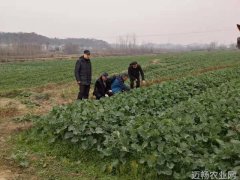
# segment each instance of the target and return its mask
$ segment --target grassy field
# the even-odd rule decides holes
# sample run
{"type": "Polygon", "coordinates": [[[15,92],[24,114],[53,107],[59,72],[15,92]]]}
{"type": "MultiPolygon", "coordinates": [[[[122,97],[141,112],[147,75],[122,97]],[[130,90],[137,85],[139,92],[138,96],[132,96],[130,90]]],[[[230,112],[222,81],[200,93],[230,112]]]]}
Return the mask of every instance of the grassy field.
{"type": "MultiPolygon", "coordinates": [[[[0,69],[0,77],[1,75],[0,84],[1,84],[0,89],[0,93],[8,92],[21,89],[35,87],[48,84],[49,83],[62,83],[71,82],[75,80],[74,73],[74,68],[76,60],[49,60],[47,61],[39,61],[23,62],[9,63],[1,64],[0,69]]],[[[141,57],[115,57],[97,58],[92,60],[93,72],[93,78],[96,79],[101,73],[105,71],[111,73],[117,73],[122,71],[126,71],[127,68],[131,61],[138,60],[144,67],[152,58],[153,60],[154,56],[145,56],[141,57]]]]}
{"type": "Polygon", "coordinates": [[[236,51],[221,51],[217,52],[196,52],[127,57],[109,57],[92,59],[93,69],[93,79],[97,78],[101,72],[107,71],[111,74],[117,74],[126,71],[130,62],[136,60],[141,64],[146,75],[147,86],[128,93],[99,101],[92,101],[74,102],[78,91],[73,74],[75,60],[55,60],[0,64],[0,106],[1,124],[7,122],[21,124],[27,121],[32,125],[33,121],[35,127],[14,135],[8,143],[8,148],[3,149],[0,153],[0,157],[6,157],[28,177],[29,174],[40,179],[66,179],[70,176],[75,179],[188,179],[193,170],[210,170],[214,171],[225,170],[239,170],[239,135],[240,131],[239,119],[240,115],[238,109],[240,92],[239,83],[240,53],[236,51]]]}
{"type": "MultiPolygon", "coordinates": [[[[128,57],[114,57],[96,58],[92,60],[93,70],[93,79],[96,79],[101,73],[105,71],[111,74],[126,71],[130,62],[137,60],[143,67],[146,72],[146,78],[151,79],[168,76],[168,74],[177,76],[182,75],[199,70],[211,67],[233,65],[239,62],[239,53],[235,51],[236,52],[196,52],[190,53],[170,54],[142,56],[128,57]]],[[[73,72],[76,60],[50,60],[46,61],[41,61],[21,62],[0,64],[0,95],[3,95],[8,92],[45,85],[49,83],[59,83],[74,82],[74,77],[73,72]]]]}

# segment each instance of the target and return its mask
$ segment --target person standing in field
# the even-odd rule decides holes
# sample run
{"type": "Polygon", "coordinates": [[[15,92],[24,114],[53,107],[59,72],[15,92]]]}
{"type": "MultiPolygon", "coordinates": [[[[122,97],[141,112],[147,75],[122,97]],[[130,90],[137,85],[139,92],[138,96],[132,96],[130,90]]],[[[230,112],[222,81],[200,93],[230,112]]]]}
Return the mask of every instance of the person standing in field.
{"type": "Polygon", "coordinates": [[[84,99],[88,99],[89,97],[90,86],[92,78],[92,68],[90,58],[90,52],[89,50],[85,50],[83,56],[80,57],[77,61],[75,67],[75,76],[77,83],[79,86],[79,91],[77,99],[80,100],[84,99]]]}
{"type": "Polygon", "coordinates": [[[144,73],[140,65],[135,61],[133,62],[129,65],[128,72],[128,73],[130,80],[130,85],[131,89],[133,89],[135,85],[136,82],[136,88],[140,87],[140,75],[141,73],[141,77],[144,84],[145,82],[144,77],[144,73]]]}

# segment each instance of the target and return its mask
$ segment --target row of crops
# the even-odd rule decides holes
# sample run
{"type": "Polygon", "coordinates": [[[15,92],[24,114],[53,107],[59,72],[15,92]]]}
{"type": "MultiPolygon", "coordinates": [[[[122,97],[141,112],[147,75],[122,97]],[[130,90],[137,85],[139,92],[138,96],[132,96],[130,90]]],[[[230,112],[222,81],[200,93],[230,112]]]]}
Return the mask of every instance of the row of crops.
{"type": "Polygon", "coordinates": [[[183,76],[195,73],[196,71],[203,70],[211,69],[213,70],[218,68],[219,67],[234,66],[240,63],[239,59],[238,54],[219,53],[213,54],[199,53],[198,55],[194,54],[190,54],[181,56],[182,55],[176,55],[172,57],[167,57],[160,59],[159,63],[146,66],[144,69],[145,70],[147,79],[153,79],[165,77],[174,77],[183,76]]]}
{"type": "MultiPolygon", "coordinates": [[[[3,92],[22,89],[31,87],[35,87],[48,84],[49,83],[67,83],[75,81],[74,73],[73,73],[76,60],[57,60],[51,59],[53,60],[41,61],[29,61],[25,62],[5,63],[0,65],[0,96],[2,91],[3,92]]],[[[106,71],[112,74],[115,72],[120,72],[126,70],[128,66],[131,61],[135,60],[135,58],[144,66],[148,63],[148,59],[153,58],[149,56],[141,56],[143,57],[117,57],[93,58],[92,62],[93,68],[93,78],[94,80],[99,77],[102,72],[106,71]]]]}
{"type": "Polygon", "coordinates": [[[46,136],[51,143],[68,142],[84,150],[95,152],[101,157],[109,160],[104,169],[108,172],[116,172],[121,173],[133,171],[136,177],[157,178],[162,177],[172,179],[186,179],[191,177],[192,171],[238,171],[240,166],[240,113],[239,109],[240,105],[240,71],[239,66],[205,74],[195,77],[189,77],[136,90],[98,101],[81,101],[66,106],[56,107],[46,116],[35,121],[36,128],[32,130],[42,136],[46,136]]]}
{"type": "MultiPolygon", "coordinates": [[[[239,53],[234,51],[224,52],[214,52],[210,53],[206,52],[195,52],[179,54],[171,54],[149,55],[144,56],[102,57],[94,58],[92,59],[93,73],[93,83],[98,78],[101,73],[105,71],[112,75],[112,74],[119,73],[126,71],[131,61],[138,61],[142,66],[146,75],[146,80],[150,80],[158,78],[173,76],[185,75],[204,68],[219,66],[234,65],[240,62],[239,53]]],[[[6,92],[45,85],[49,83],[65,83],[74,82],[74,76],[73,72],[75,64],[75,60],[49,60],[47,61],[36,61],[24,62],[6,63],[0,65],[0,96],[6,92]]]]}

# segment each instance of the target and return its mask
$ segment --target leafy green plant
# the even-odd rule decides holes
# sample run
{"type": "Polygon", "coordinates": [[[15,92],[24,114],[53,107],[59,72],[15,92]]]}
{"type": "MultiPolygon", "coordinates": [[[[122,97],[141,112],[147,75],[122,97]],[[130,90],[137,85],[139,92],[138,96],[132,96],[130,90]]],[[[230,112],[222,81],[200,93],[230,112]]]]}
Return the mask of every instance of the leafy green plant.
{"type": "Polygon", "coordinates": [[[23,151],[20,150],[16,151],[14,154],[13,152],[10,158],[19,164],[20,167],[27,168],[29,165],[29,161],[27,160],[28,152],[23,151]]]}
{"type": "Polygon", "coordinates": [[[52,110],[50,114],[37,120],[35,131],[43,135],[48,135],[50,143],[61,142],[69,142],[81,147],[81,149],[89,151],[97,151],[101,157],[111,159],[111,163],[105,166],[105,171],[109,173],[125,171],[123,167],[127,167],[136,176],[140,175],[143,177],[154,178],[165,177],[163,178],[185,179],[191,177],[192,170],[231,170],[239,166],[239,138],[240,140],[239,132],[233,127],[239,127],[239,114],[240,92],[239,67],[229,69],[194,77],[190,77],[175,81],[153,86],[146,89],[138,89],[126,94],[117,95],[112,98],[95,101],[81,101],[66,106],[56,107],[52,110]]]}

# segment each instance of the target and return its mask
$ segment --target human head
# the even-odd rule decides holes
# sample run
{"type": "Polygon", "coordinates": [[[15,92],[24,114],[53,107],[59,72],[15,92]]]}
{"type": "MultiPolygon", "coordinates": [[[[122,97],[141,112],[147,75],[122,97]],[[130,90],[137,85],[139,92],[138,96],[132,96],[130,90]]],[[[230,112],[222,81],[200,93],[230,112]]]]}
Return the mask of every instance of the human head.
{"type": "Polygon", "coordinates": [[[121,76],[124,81],[126,81],[128,78],[128,74],[127,73],[123,73],[121,76]]]}
{"type": "Polygon", "coordinates": [[[106,81],[108,78],[108,73],[105,72],[101,74],[101,77],[103,81],[106,81]]]}
{"type": "Polygon", "coordinates": [[[89,50],[84,50],[84,55],[83,55],[85,59],[90,59],[90,55],[91,55],[89,50]]]}
{"type": "Polygon", "coordinates": [[[138,64],[135,60],[134,63],[133,61],[130,65],[134,68],[137,68],[138,64]]]}

